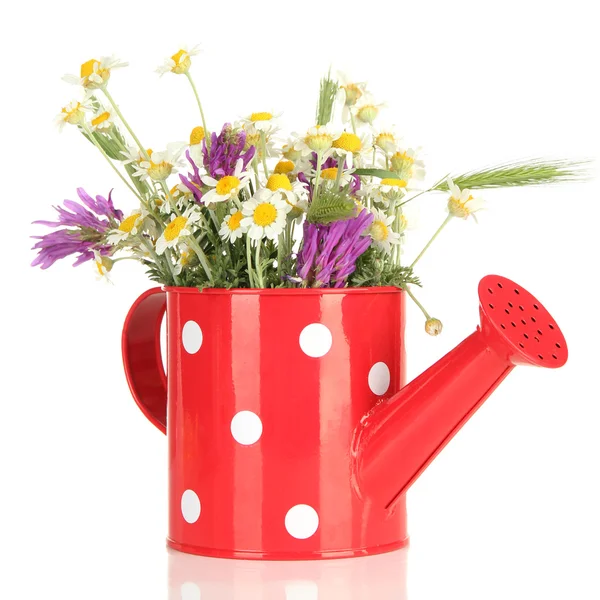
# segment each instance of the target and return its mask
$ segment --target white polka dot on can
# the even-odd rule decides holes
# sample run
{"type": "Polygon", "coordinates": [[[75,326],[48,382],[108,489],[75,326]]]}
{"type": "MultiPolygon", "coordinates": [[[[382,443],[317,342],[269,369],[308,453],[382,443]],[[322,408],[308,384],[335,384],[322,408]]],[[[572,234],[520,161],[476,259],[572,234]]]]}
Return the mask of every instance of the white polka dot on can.
{"type": "Polygon", "coordinates": [[[307,356],[314,358],[318,358],[323,356],[328,353],[332,345],[332,335],[329,329],[324,325],[320,323],[313,323],[304,327],[299,337],[299,343],[302,350],[307,356]]]}
{"type": "Polygon", "coordinates": [[[390,371],[387,365],[383,362],[378,362],[373,365],[370,370],[368,376],[368,383],[369,387],[373,393],[380,396],[384,394],[388,391],[390,384],[390,371]]]}
{"type": "Polygon", "coordinates": [[[201,504],[198,496],[192,489],[186,489],[182,495],[181,500],[181,511],[183,517],[187,523],[192,524],[198,520],[201,512],[201,504]]]}
{"type": "Polygon", "coordinates": [[[242,445],[251,445],[257,442],[261,438],[263,427],[262,422],[259,416],[253,412],[248,410],[238,412],[232,419],[230,427],[232,435],[237,442],[242,445]]]}
{"type": "Polygon", "coordinates": [[[290,581],[285,584],[285,596],[286,600],[319,600],[319,588],[317,582],[310,580],[298,580],[296,581],[290,581]]]}
{"type": "Polygon", "coordinates": [[[184,582],[180,587],[180,600],[201,600],[201,593],[200,589],[196,583],[192,582],[184,582]]]}
{"type": "Polygon", "coordinates": [[[199,324],[192,320],[188,320],[184,325],[182,331],[182,343],[186,353],[193,354],[197,353],[202,345],[203,339],[203,334],[199,324]]]}
{"type": "Polygon", "coordinates": [[[285,525],[286,529],[291,536],[297,539],[306,539],[314,535],[318,528],[319,524],[319,519],[317,511],[311,506],[304,504],[298,504],[289,509],[285,517],[285,525]]]}

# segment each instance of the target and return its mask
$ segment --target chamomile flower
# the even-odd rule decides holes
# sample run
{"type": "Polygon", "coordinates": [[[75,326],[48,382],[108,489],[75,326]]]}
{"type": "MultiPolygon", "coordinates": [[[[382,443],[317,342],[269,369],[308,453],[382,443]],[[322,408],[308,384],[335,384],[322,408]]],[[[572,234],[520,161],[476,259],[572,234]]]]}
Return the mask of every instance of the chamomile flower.
{"type": "Polygon", "coordinates": [[[113,55],[109,57],[102,57],[99,59],[91,59],[82,64],[80,68],[80,76],[72,75],[64,75],[63,80],[69,83],[80,85],[87,89],[91,90],[103,87],[108,81],[111,75],[111,70],[117,68],[126,67],[128,63],[122,61],[113,55]]]}
{"type": "Polygon", "coordinates": [[[86,111],[92,110],[83,100],[82,102],[76,101],[72,101],[62,108],[60,113],[55,117],[55,123],[61,132],[66,124],[77,125],[84,124],[86,111]]]}
{"type": "MultiPolygon", "coordinates": [[[[139,165],[145,158],[144,154],[141,152],[137,146],[127,146],[127,148],[121,151],[121,154],[124,158],[123,162],[126,164],[131,164],[135,167],[139,167],[139,165]]],[[[147,149],[147,154],[150,155],[152,151],[151,149],[147,149]]]]}
{"type": "Polygon", "coordinates": [[[144,216],[141,210],[134,210],[129,216],[122,220],[118,227],[110,232],[107,238],[108,243],[115,245],[123,241],[125,241],[131,236],[136,236],[141,230],[143,222],[144,216]]]}
{"type": "Polygon", "coordinates": [[[262,187],[253,197],[242,204],[242,213],[244,217],[241,221],[240,226],[246,230],[249,237],[253,240],[259,240],[265,237],[274,241],[281,234],[286,223],[286,215],[291,208],[283,199],[281,194],[262,187]]]}
{"type": "Polygon", "coordinates": [[[306,156],[314,152],[323,154],[331,148],[334,141],[339,137],[339,133],[334,130],[330,125],[317,125],[310,128],[304,136],[299,138],[294,145],[294,149],[301,152],[302,156],[306,156]]]}
{"type": "Polygon", "coordinates": [[[471,190],[465,188],[462,190],[455,184],[451,178],[448,178],[447,183],[451,195],[448,201],[447,207],[450,215],[467,220],[470,215],[477,221],[476,217],[474,213],[484,208],[486,202],[482,199],[473,197],[471,190]]]}
{"type": "Polygon", "coordinates": [[[350,107],[353,107],[367,92],[365,82],[356,82],[341,71],[338,74],[339,85],[338,98],[343,107],[342,114],[343,121],[346,122],[350,119],[350,107]]]}
{"type": "Polygon", "coordinates": [[[374,216],[374,220],[370,226],[369,232],[373,241],[373,245],[387,254],[391,251],[392,245],[400,244],[400,234],[394,231],[391,226],[395,219],[395,216],[389,216],[383,211],[376,208],[371,211],[374,216]]]}
{"type": "Polygon", "coordinates": [[[174,54],[164,60],[163,64],[159,66],[155,71],[161,75],[170,72],[177,74],[186,74],[191,66],[191,57],[200,53],[200,46],[198,45],[190,49],[189,49],[184,45],[174,54]]]}
{"type": "Polygon", "coordinates": [[[93,117],[90,122],[91,129],[94,131],[100,131],[100,132],[109,130],[114,124],[114,117],[110,111],[101,108],[93,117]]]}
{"type": "Polygon", "coordinates": [[[277,119],[281,116],[281,112],[277,113],[273,112],[254,112],[249,115],[242,118],[243,123],[249,125],[253,125],[256,130],[265,132],[266,133],[274,133],[278,128],[278,123],[277,119]]]}
{"type": "Polygon", "coordinates": [[[267,180],[266,188],[273,192],[278,192],[282,194],[287,204],[292,208],[297,208],[296,213],[300,210],[304,211],[304,202],[307,198],[308,192],[305,186],[299,181],[290,182],[288,175],[274,172],[267,180]]]}
{"type": "Polygon", "coordinates": [[[189,207],[181,216],[172,215],[172,219],[156,242],[156,251],[158,255],[162,255],[167,248],[172,248],[178,245],[182,239],[192,234],[192,226],[200,221],[201,216],[196,207],[189,207]]]}
{"type": "Polygon", "coordinates": [[[380,128],[373,128],[373,143],[387,154],[394,154],[399,149],[400,138],[393,127],[382,127],[380,128]]]}
{"type": "Polygon", "coordinates": [[[109,274],[112,268],[114,261],[110,258],[106,256],[102,256],[99,251],[93,249],[95,274],[97,280],[105,281],[107,283],[112,283],[109,274]]]}
{"type": "Polygon", "coordinates": [[[399,179],[405,180],[409,186],[414,181],[422,181],[425,175],[424,162],[418,158],[418,149],[409,148],[405,150],[399,149],[390,157],[391,170],[398,174],[399,179]]]}
{"type": "Polygon", "coordinates": [[[185,145],[179,142],[167,144],[166,150],[161,152],[156,152],[151,149],[147,150],[148,158],[144,157],[136,166],[135,176],[139,177],[143,181],[149,179],[156,181],[164,181],[172,174],[177,172],[177,168],[181,168],[183,164],[180,158],[185,145]]]}
{"type": "Polygon", "coordinates": [[[193,255],[192,251],[186,244],[182,243],[179,247],[179,257],[176,263],[174,270],[176,275],[180,275],[182,271],[188,264],[193,255]]]}
{"type": "Polygon", "coordinates": [[[197,126],[192,129],[190,134],[189,143],[190,143],[189,147],[190,155],[192,159],[196,165],[201,165],[203,161],[202,143],[205,138],[205,129],[201,126],[197,126]]]}
{"type": "Polygon", "coordinates": [[[296,149],[295,146],[297,143],[297,139],[293,138],[289,138],[283,145],[281,151],[283,158],[294,163],[300,159],[301,159],[303,155],[301,151],[296,149]]]}
{"type": "Polygon", "coordinates": [[[209,176],[203,176],[202,181],[208,186],[213,188],[203,195],[202,201],[206,204],[221,202],[229,200],[230,198],[238,196],[241,190],[246,188],[250,182],[250,174],[247,172],[242,172],[243,168],[243,161],[241,158],[237,161],[235,170],[233,175],[227,175],[217,180],[209,176]]]}
{"type": "Polygon", "coordinates": [[[385,104],[376,104],[372,98],[368,95],[364,95],[359,103],[356,104],[353,108],[354,114],[359,123],[371,125],[379,114],[380,110],[385,104]]]}
{"type": "Polygon", "coordinates": [[[222,223],[219,233],[220,237],[225,241],[233,243],[238,239],[241,238],[245,230],[241,225],[241,222],[244,216],[242,212],[236,208],[232,208],[230,214],[226,216],[222,223]]]}
{"type": "Polygon", "coordinates": [[[265,134],[264,146],[264,150],[261,130],[256,128],[255,123],[249,122],[240,122],[235,125],[242,128],[246,134],[245,141],[244,150],[248,150],[251,146],[255,148],[256,156],[259,161],[262,160],[263,154],[265,149],[267,158],[274,156],[276,155],[272,134],[276,130],[262,130],[265,134]]]}
{"type": "Polygon", "coordinates": [[[365,131],[359,134],[344,131],[332,144],[332,150],[333,154],[344,159],[348,167],[352,168],[354,158],[363,159],[367,158],[372,153],[372,143],[370,134],[365,131]]]}

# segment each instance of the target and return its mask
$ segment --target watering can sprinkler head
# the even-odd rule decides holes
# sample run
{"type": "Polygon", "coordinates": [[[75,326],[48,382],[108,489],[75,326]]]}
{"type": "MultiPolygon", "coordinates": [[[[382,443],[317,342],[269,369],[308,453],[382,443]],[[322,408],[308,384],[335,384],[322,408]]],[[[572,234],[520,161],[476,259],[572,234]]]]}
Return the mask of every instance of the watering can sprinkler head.
{"type": "Polygon", "coordinates": [[[353,485],[359,497],[370,500],[390,511],[410,486],[516,365],[532,365],[551,368],[563,367],[568,357],[566,341],[556,322],[540,302],[522,287],[505,277],[488,275],[478,284],[481,326],[458,346],[390,398],[380,402],[362,418],[354,433],[352,444],[353,468],[353,485]]]}

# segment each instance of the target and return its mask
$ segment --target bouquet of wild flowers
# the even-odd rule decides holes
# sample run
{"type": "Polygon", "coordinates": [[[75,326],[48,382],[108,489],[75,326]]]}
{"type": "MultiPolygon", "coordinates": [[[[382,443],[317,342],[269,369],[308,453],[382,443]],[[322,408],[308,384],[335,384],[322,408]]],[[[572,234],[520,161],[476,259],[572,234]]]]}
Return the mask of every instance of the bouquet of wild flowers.
{"type": "Polygon", "coordinates": [[[138,259],[146,268],[150,279],[171,286],[240,288],[293,287],[397,286],[405,289],[426,315],[426,331],[435,335],[441,331],[441,322],[431,318],[414,297],[409,285],[420,285],[413,267],[445,226],[454,218],[467,219],[481,209],[483,202],[471,189],[531,185],[580,179],[582,162],[528,160],[441,179],[429,187],[423,185],[424,167],[418,149],[406,148],[392,127],[376,125],[381,106],[374,101],[365,84],[328,76],[322,80],[315,121],[303,133],[280,139],[279,113],[255,112],[214,132],[209,127],[189,68],[196,49],[180,49],[157,70],[185,75],[196,98],[202,124],[193,128],[188,143],[171,143],[158,152],[143,144],[120,111],[108,88],[113,69],[127,65],[114,58],[93,59],[81,65],[80,76],[64,77],[83,88],[83,98],[64,107],[57,118],[59,126],[72,125],[93,145],[125,184],[138,204],[127,216],[114,207],[111,195],[91,197],[81,187],[77,191],[81,203],[66,199],[63,207],[57,207],[58,221],[37,221],[56,230],[36,238],[38,254],[33,263],[44,269],[65,256],[76,254],[75,266],[92,260],[99,276],[106,279],[118,260],[138,259]],[[402,243],[413,222],[412,201],[426,193],[448,193],[447,216],[421,253],[411,261],[402,261],[402,243]]]}

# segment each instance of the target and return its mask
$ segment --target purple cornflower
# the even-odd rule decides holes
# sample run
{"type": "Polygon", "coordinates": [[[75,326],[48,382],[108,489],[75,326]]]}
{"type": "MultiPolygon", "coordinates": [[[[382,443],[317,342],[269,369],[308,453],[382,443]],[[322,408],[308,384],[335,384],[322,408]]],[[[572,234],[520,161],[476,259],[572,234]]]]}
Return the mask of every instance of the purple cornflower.
{"type": "Polygon", "coordinates": [[[304,222],[303,244],[298,255],[297,270],[299,276],[305,284],[314,287],[329,287],[340,288],[345,286],[349,275],[355,271],[356,261],[370,245],[372,239],[367,235],[363,235],[373,220],[373,214],[366,210],[362,210],[358,216],[326,225],[304,222]]]}
{"type": "Polygon", "coordinates": [[[181,181],[186,188],[192,192],[196,201],[200,203],[203,194],[201,190],[203,183],[200,176],[199,171],[197,166],[191,157],[189,150],[187,150],[185,154],[192,167],[193,173],[188,172],[187,177],[181,174],[179,176],[181,181]]]}
{"type": "Polygon", "coordinates": [[[31,236],[39,240],[32,249],[39,251],[37,256],[31,264],[45,269],[51,266],[58,260],[73,254],[80,253],[73,266],[77,266],[94,258],[93,250],[97,250],[102,255],[109,255],[113,247],[105,243],[106,233],[109,229],[116,228],[123,219],[123,212],[114,208],[110,192],[107,199],[101,196],[92,197],[87,194],[83,188],[78,188],[77,192],[82,204],[71,200],[64,200],[64,208],[60,206],[54,206],[59,216],[57,221],[35,221],[34,224],[39,224],[51,227],[62,227],[43,236],[31,236]]]}
{"type": "Polygon", "coordinates": [[[242,130],[240,131],[234,131],[230,123],[226,123],[223,127],[221,132],[218,136],[214,131],[211,135],[210,151],[206,145],[206,139],[203,140],[203,147],[204,165],[209,175],[215,179],[219,179],[228,175],[234,175],[237,162],[241,158],[243,162],[243,170],[246,170],[247,166],[254,157],[256,150],[253,145],[244,152],[244,148],[246,141],[246,132],[242,130]]]}

